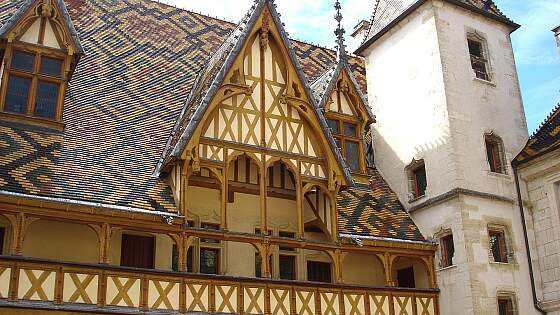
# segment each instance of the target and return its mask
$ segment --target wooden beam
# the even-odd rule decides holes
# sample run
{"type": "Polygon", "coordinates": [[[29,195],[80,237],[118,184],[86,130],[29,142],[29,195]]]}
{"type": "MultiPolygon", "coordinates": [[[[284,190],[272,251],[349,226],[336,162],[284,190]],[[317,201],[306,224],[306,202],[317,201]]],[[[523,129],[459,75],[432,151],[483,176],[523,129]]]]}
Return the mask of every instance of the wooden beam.
{"type": "Polygon", "coordinates": [[[262,153],[261,157],[260,170],[260,214],[261,232],[264,234],[268,234],[267,213],[267,200],[266,170],[266,155],[262,153]]]}
{"type": "MultiPolygon", "coordinates": [[[[301,239],[305,238],[304,237],[304,219],[303,202],[302,183],[300,171],[299,170],[297,175],[296,173],[296,201],[297,223],[297,237],[301,239]]],[[[298,164],[298,170],[300,167],[298,162],[298,164]]]]}

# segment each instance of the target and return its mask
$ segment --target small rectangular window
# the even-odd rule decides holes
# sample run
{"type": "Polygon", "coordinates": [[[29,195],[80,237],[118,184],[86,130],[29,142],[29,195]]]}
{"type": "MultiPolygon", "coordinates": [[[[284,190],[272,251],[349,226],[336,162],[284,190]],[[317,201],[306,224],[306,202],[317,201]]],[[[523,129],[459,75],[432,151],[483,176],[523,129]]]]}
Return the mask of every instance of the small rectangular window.
{"type": "Polygon", "coordinates": [[[296,278],[296,266],[295,261],[296,261],[294,256],[286,255],[279,255],[279,268],[280,273],[279,275],[280,279],[287,280],[295,280],[296,278]]]}
{"type": "Polygon", "coordinates": [[[426,191],[427,185],[427,179],[426,174],[425,167],[426,166],[422,165],[412,171],[413,186],[414,192],[413,190],[414,195],[416,198],[424,196],[426,191]]]}
{"type": "Polygon", "coordinates": [[[360,171],[359,147],[359,143],[351,141],[346,141],[345,144],[346,161],[348,165],[352,171],[360,171]]]}
{"type": "Polygon", "coordinates": [[[31,79],[17,76],[10,74],[8,82],[7,93],[4,108],[6,112],[9,112],[21,114],[25,114],[27,111],[27,104],[29,95],[29,91],[31,83],[31,79]]]}
{"type": "Polygon", "coordinates": [[[31,72],[33,72],[35,56],[34,54],[27,53],[18,51],[14,51],[12,59],[11,68],[14,69],[26,71],[31,72]]]}
{"type": "Polygon", "coordinates": [[[498,314],[501,315],[513,315],[515,314],[512,300],[510,297],[499,297],[498,300],[498,314]]]}
{"type": "Polygon", "coordinates": [[[307,275],[308,281],[323,282],[329,283],[332,281],[331,276],[331,264],[325,262],[307,261],[307,275]]]}
{"type": "Polygon", "coordinates": [[[34,112],[34,116],[36,117],[52,119],[56,118],[57,100],[58,99],[59,85],[58,83],[54,83],[42,81],[39,81],[37,91],[36,102],[34,112]]]}
{"type": "Polygon", "coordinates": [[[488,81],[489,79],[487,67],[487,61],[484,50],[484,46],[482,42],[472,39],[468,39],[468,43],[469,51],[470,55],[471,65],[476,77],[480,79],[488,81]]]}
{"type": "Polygon", "coordinates": [[[453,265],[454,249],[453,235],[450,234],[441,238],[441,242],[442,262],[442,266],[443,268],[448,267],[453,265]]]}
{"type": "Polygon", "coordinates": [[[505,235],[504,231],[498,230],[490,230],[489,235],[490,247],[494,262],[508,263],[508,255],[507,251],[505,235]]]}
{"type": "Polygon", "coordinates": [[[219,274],[219,267],[220,259],[219,261],[220,250],[212,248],[200,248],[200,273],[207,274],[219,274]]]}
{"type": "Polygon", "coordinates": [[[41,59],[40,72],[41,74],[59,77],[61,76],[63,60],[43,56],[41,59]]]}

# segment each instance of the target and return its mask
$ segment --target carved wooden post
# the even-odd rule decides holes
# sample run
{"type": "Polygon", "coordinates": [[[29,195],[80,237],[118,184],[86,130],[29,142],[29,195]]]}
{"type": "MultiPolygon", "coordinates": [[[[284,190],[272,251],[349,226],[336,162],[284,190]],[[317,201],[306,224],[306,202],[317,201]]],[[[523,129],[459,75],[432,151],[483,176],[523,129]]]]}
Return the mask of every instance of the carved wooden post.
{"type": "Polygon", "coordinates": [[[10,246],[10,254],[16,256],[21,256],[23,251],[23,244],[26,232],[28,227],[34,222],[38,220],[38,218],[32,218],[28,217],[25,213],[20,212],[16,215],[6,215],[6,218],[10,221],[12,228],[12,240],[10,246]]]}
{"type": "Polygon", "coordinates": [[[333,262],[333,266],[334,278],[336,283],[341,283],[343,282],[342,271],[342,253],[340,249],[337,249],[333,251],[327,251],[333,262]]]}
{"type": "Polygon", "coordinates": [[[304,239],[304,223],[303,204],[303,200],[304,200],[302,183],[300,165],[302,163],[298,163],[298,173],[294,175],[296,175],[296,194],[297,224],[298,238],[304,239]]]}
{"type": "Polygon", "coordinates": [[[183,164],[181,168],[180,192],[180,212],[185,218],[186,219],[188,214],[187,199],[187,192],[188,182],[190,175],[189,165],[190,159],[186,159],[183,164]]]}
{"type": "Polygon", "coordinates": [[[267,206],[266,198],[267,194],[266,177],[266,158],[265,154],[261,154],[260,173],[260,206],[261,234],[268,235],[267,212],[266,206],[267,206]]]}
{"type": "Polygon", "coordinates": [[[109,260],[109,246],[111,238],[112,233],[110,224],[108,223],[103,223],[99,232],[99,263],[102,264],[108,264],[109,260]]]}
{"type": "Polygon", "coordinates": [[[271,278],[272,276],[271,271],[271,267],[269,263],[269,259],[272,254],[270,249],[270,245],[267,240],[263,243],[258,244],[254,245],[258,248],[259,254],[261,258],[261,277],[266,278],[271,278]]]}
{"type": "Polygon", "coordinates": [[[385,285],[388,286],[396,286],[396,284],[392,277],[392,267],[395,257],[386,252],[384,255],[378,255],[378,256],[382,261],[384,266],[385,276],[385,285]]]}
{"type": "Polygon", "coordinates": [[[220,209],[221,229],[226,230],[228,229],[227,214],[228,189],[228,170],[229,164],[227,150],[224,150],[225,159],[224,160],[225,162],[222,170],[222,174],[221,197],[221,205],[220,209]]]}

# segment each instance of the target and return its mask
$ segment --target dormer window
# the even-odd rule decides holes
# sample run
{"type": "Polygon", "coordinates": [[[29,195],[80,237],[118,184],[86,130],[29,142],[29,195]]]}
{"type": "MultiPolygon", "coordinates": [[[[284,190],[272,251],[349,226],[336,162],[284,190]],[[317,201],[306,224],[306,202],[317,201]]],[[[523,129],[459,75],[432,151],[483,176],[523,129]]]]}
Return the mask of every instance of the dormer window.
{"type": "Polygon", "coordinates": [[[340,119],[332,119],[327,119],[327,123],[339,148],[340,148],[342,154],[345,159],[347,164],[351,171],[356,172],[362,172],[361,161],[361,152],[364,152],[360,148],[360,142],[358,128],[358,124],[340,119]]]}
{"type": "Polygon", "coordinates": [[[46,50],[32,52],[21,50],[13,50],[11,57],[7,61],[3,82],[4,90],[4,96],[2,97],[1,108],[3,113],[37,119],[57,122],[61,121],[62,108],[64,88],[65,81],[63,77],[63,73],[64,55],[53,52],[47,54],[46,50]]]}

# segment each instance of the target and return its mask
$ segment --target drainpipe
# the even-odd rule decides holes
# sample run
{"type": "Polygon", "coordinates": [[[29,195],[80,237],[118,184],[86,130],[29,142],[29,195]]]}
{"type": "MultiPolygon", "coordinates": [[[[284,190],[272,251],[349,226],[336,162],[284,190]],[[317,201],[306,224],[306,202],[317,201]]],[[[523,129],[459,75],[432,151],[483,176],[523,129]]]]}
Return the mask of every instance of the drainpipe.
{"type": "Polygon", "coordinates": [[[512,162],[512,166],[514,173],[515,183],[518,200],[519,208],[521,217],[521,221],[523,229],[523,233],[527,255],[529,272],[532,292],[533,301],[535,309],[541,313],[541,314],[545,315],[548,313],[544,310],[543,310],[539,304],[539,301],[537,297],[534,276],[531,255],[528,238],[527,229],[524,212],[519,181],[516,165],[512,162]]]}

